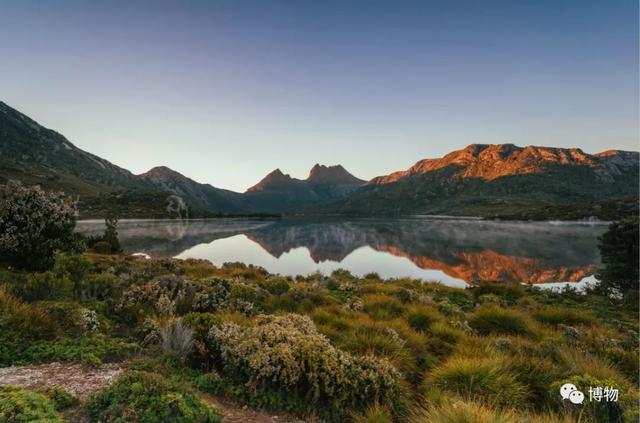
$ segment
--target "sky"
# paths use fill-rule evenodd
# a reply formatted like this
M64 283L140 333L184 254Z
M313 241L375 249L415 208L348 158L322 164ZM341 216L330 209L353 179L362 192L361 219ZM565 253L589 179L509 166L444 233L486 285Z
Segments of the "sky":
M0 0L0 100L61 133L77 146L138 174L163 164L201 182L242 192L275 168L304 179L314 164L340 164L363 180L404 169L420 159L438 157L472 143L506 143L581 148L591 154L611 148L638 150L638 2L634 0L502 0L411 1L345 0L113 1L58 1Z

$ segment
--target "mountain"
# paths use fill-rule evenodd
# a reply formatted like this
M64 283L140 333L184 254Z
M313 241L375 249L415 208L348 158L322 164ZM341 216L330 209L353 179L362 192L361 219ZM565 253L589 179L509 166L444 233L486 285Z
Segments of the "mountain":
M342 165L328 166L317 164L315 164L312 168L306 181L310 184L317 185L323 185L327 184L334 185L363 185L366 181L360 179L354 176L344 169Z
M246 206L255 211L277 213L295 210L317 204L324 204L345 198L366 182L357 178L344 169L341 165L327 166L316 164L310 171L308 178L304 180L293 178L287 174L283 174L280 169L276 169L267 175L255 185L249 188L243 196Z
M46 128L0 101L0 183L15 178L26 184L38 184L49 190L60 190L78 197L81 217L100 217L115 207L123 217L169 217L188 206L192 216L227 214L284 213L288 214L387 215L433 214L464 215L512 219L579 219L593 216L603 219L615 219L621 216L638 213L639 153L611 150L592 155L576 149L529 146L474 144L436 159L423 159L406 170L375 178L368 182L356 178L340 165L332 166L314 165L305 180L293 178L277 168L244 193L238 193L199 183L166 167L157 167L139 176L77 147L58 132Z
M37 183L47 188L63 189L67 192L75 194L103 192L125 188L148 189L151 185L142 181L130 172L113 164L108 161L80 149L74 145L62 135L50 129L43 127L33 120L0 101L0 174L3 179L13 178L30 183Z
M127 170L113 164L106 160L80 149L59 133L40 125L35 121L0 101L0 184L12 178L28 185L37 184L48 190L58 190L74 196L78 199L81 218L105 216L106 211L117 208L123 216L136 217L167 217L165 204L168 193L159 191L153 184L134 175Z
M377 215L431 214L460 215L528 219L561 218L583 218L593 216L612 218L620 214L637 213L639 153L613 150L593 155L588 154L579 149L570 149L532 146L520 147L510 144L487 145L473 144L440 158L422 160L406 170L375 178L345 199L318 209L317 212L331 214Z
M199 211L203 211L228 214L235 213L245 213L247 212L242 203L242 195L232 191L216 188L208 184L201 184L165 166L160 166L153 168L147 172L140 175L141 178L150 182L156 186L159 190L170 192L181 197L191 208Z

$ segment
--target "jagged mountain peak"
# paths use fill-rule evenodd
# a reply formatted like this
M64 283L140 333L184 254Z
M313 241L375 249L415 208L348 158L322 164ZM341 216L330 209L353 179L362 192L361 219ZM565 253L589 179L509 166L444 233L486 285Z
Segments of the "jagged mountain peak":
M325 166L326 165L315 164L310 171L307 182L315 184L349 184L360 185L366 182L356 177L350 173L341 165Z

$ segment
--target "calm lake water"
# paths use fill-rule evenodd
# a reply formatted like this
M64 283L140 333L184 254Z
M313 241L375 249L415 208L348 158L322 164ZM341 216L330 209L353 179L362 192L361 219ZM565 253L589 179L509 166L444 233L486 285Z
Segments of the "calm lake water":
M307 274L317 271L327 274L340 267L358 275L375 272L384 277L408 277L440 281L451 286L463 286L479 281L513 281L538 284L590 281L601 263L596 240L608 227L603 224L535 222L496 222L456 219L412 218L406 219L309 220L272 220L226 219L182 221L154 220L121 220L118 227L121 242L127 253L144 252L153 257L169 257L206 259L217 265L234 261L261 266L270 272L291 275ZM101 233L105 227L102 221L80 221L78 227L80 232L93 235Z

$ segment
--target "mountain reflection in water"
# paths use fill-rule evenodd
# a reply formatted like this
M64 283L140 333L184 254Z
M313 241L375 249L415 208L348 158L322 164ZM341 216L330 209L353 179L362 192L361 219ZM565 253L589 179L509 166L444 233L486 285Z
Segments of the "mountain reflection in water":
M411 219L306 220L267 220L229 219L177 221L123 220L118 224L121 243L127 252L143 252L155 257L205 258L217 265L227 261L238 261L265 267L270 272L293 275L320 271L326 274L338 268L344 268L358 275L374 271L385 277L408 277L440 280L445 283L457 285L482 281L498 281L531 283L576 282L594 274L600 262L596 239L607 229L603 224L504 222L415 218ZM78 225L80 231L87 234L98 234L104 229L101 221L81 221Z

